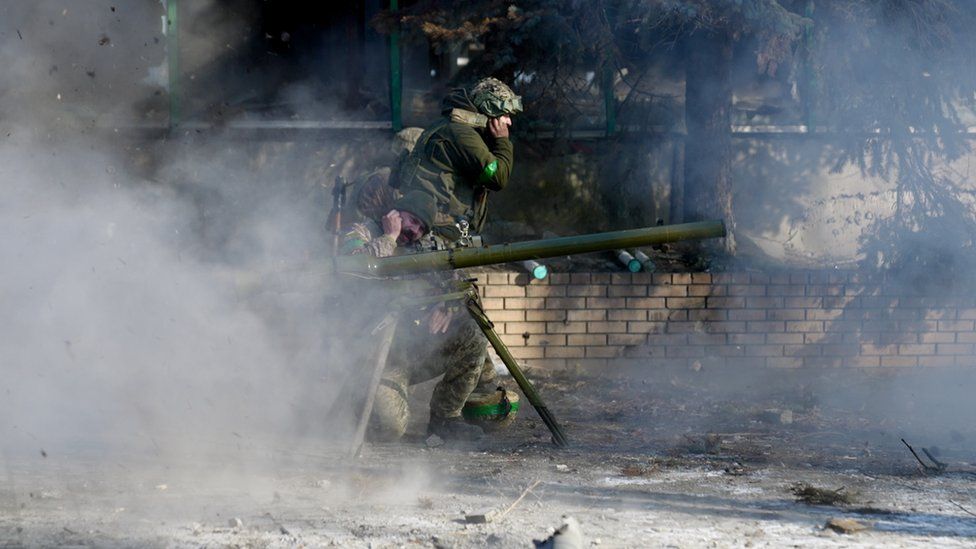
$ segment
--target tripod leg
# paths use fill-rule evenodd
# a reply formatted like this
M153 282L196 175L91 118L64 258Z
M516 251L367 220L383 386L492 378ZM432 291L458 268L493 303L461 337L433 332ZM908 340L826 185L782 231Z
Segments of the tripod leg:
M373 361L373 369L364 401L362 413L359 420L350 449L350 456L358 457L362 449L369 420L373 410L376 394L387 362L394 337L398 315L394 313L388 313L373 330L373 334L382 332L379 343L372 355Z
M503 362L523 393L532 405L552 434L553 442L560 447L568 446L568 442L562 430L540 397L531 383L525 376L507 347L494 330L494 325L487 316L475 297L469 297L466 301L466 307L485 335Z

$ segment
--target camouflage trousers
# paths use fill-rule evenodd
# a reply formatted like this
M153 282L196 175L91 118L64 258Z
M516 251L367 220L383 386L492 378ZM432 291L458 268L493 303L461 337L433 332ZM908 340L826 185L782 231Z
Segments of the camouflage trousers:
M370 438L374 440L394 440L404 435L409 421L408 387L443 376L434 389L430 404L431 418L460 417L463 405L478 384L490 382L495 376L494 368L487 358L487 340L474 320L463 309L455 313L447 334L429 334L425 316L401 319L397 324L395 337L381 382L378 388L369 426Z

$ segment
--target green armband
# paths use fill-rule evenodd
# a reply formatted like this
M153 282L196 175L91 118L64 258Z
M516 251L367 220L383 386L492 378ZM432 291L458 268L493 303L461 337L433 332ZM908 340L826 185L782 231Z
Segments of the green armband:
M497 160L494 160L485 167L482 172L479 178L479 183L484 185L492 180L496 174L498 170L498 164Z

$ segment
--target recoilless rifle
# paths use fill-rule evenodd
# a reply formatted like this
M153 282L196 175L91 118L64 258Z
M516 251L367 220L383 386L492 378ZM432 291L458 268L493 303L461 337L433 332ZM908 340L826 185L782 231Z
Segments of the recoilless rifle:
M400 279L414 275L513 262L653 245L677 241L724 237L726 233L723 221L697 222L536 240L505 244L450 248L436 251L381 257L358 255L335 257L334 264L337 273L361 278ZM460 300L478 325L520 388L552 434L553 443L563 448L569 442L552 414L494 329L493 324L481 306L477 290L472 280L452 281L453 287L448 289L442 287L434 295L406 295L396 300L392 310ZM386 317L377 329L384 332L374 357L376 366L354 443L354 454L359 452L375 395L393 336L396 312Z

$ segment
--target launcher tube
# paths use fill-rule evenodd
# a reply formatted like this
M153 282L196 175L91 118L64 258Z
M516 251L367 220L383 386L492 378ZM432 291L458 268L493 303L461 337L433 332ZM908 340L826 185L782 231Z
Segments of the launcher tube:
M378 278L482 266L609 250L647 246L676 241L725 237L725 228L722 221L705 221L698 222L535 240L491 246L464 248L380 258L365 255L341 256L335 259L336 272Z

